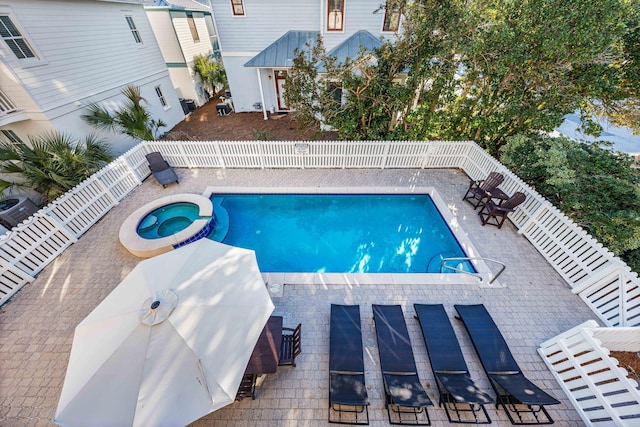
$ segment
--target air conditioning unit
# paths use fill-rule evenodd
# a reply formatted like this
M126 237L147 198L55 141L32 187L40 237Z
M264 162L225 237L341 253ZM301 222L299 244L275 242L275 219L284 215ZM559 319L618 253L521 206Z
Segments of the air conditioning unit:
M0 224L10 229L16 226L40 210L29 198L22 196L18 196L16 197L10 197L0 201Z

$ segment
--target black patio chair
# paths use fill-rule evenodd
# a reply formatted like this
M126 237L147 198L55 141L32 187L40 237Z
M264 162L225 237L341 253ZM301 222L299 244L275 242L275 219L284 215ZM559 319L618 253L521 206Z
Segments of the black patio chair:
M401 306L397 305L373 305L373 313L385 394L385 405L387 409L390 424L431 425L427 407L433 405L421 383L418 374L407 328Z
M439 407L443 405L450 423L458 423L489 424L491 420L484 405L496 402L493 398L481 390L474 382L471 377L456 336L443 305L439 304L413 304L420 325L439 393Z
M545 424L550 424L554 423L545 406L561 403L527 379L514 358L503 336L491 316L482 303L477 305L454 305L472 341L484 369L497 396L496 407L501 406L507 414L512 424L518 425Z
M366 387L363 354L360 311L359 305L340 305L332 304L330 318L329 380L329 423L352 424L369 424L369 416L368 411L369 401Z
M479 212L483 226L487 224L495 225L499 228L501 228L506 219L508 214L514 211L516 207L525 201L526 197L522 192L517 192L501 204L496 204L491 200L487 200L482 208Z
M242 379L238 390L235 399L237 401L244 400L242 399L250 397L255 401L255 391L257 375L253 374L245 374Z
M295 359L301 352L301 324L298 324L296 328L282 327L283 331L278 365L280 366L289 365L294 367L296 366Z
M490 172L485 180L471 180L467 191L463 197L463 199L470 203L475 209L479 206L484 204L485 199L493 197L501 197L504 193L498 187L504 180L504 176L497 172Z
M149 165L150 171L158 182L160 184L164 187L174 182L179 183L178 177L172 167L165 160L160 152L152 152L145 155Z

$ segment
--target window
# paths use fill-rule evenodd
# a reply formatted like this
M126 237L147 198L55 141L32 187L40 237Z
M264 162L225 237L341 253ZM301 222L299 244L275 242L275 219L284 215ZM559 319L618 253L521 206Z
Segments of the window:
M142 40L139 32L131 16L125 16L128 25L131 31L135 41L138 44L142 44Z
M344 6L344 0L328 0L328 6L327 29L329 31L343 31Z
M160 85L159 85L154 88L159 99L161 104L165 109L169 108L169 106L163 93Z
M328 90L331 94L332 95L332 99L339 107L342 103L342 84L339 82L329 82L328 85Z
M245 15L245 11L244 7L243 0L231 0L232 11L234 16L243 16Z
M395 32L399 30L400 16L401 14L399 10L393 10L385 9L384 22L382 32Z
M187 13L187 19L190 31L194 42L200 42L200 40L195 21L192 14L191 13Z
M14 131L10 130L1 130L2 133L7 140L15 144L20 143L22 143L22 140L16 135Z
M18 59L32 58L36 58L36 55L26 39L21 34L13 23L9 16L5 15L0 15L0 34L2 38Z

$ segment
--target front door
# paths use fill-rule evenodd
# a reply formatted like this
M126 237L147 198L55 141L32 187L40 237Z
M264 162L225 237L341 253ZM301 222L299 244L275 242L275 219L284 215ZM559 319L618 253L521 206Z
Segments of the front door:
M285 91L284 90L284 84L286 79L287 73L285 70L276 70L274 71L276 90L278 106L278 110L287 110L289 109L285 102L284 95Z

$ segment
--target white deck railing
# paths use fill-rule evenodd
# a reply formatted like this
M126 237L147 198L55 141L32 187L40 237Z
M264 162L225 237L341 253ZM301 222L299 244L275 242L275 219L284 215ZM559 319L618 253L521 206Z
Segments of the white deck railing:
M471 142L411 141L155 141L141 143L4 236L0 237L0 305L85 232L148 176L149 171L144 154L159 150L172 166L194 168L460 168L474 179L484 178L490 171L499 171L506 176L501 188L511 194L518 190L526 194L527 200L509 217L521 234L526 237L607 326L640 326L640 278L625 264L475 143Z
M600 328L595 321L588 321L541 344L539 353L581 416L587 426L640 426L640 393L637 382L628 378L626 370L618 366L618 360L609 357L610 351L629 351L636 352L640 350L640 328Z

